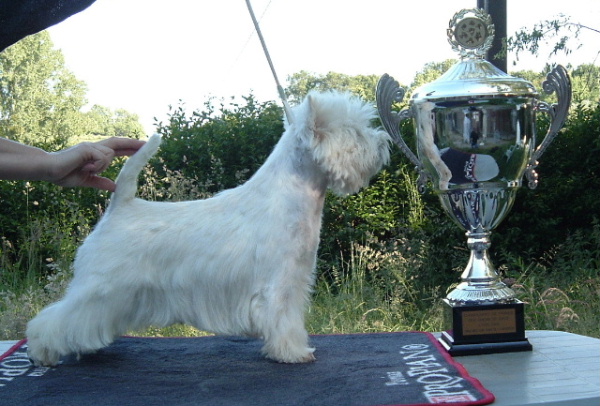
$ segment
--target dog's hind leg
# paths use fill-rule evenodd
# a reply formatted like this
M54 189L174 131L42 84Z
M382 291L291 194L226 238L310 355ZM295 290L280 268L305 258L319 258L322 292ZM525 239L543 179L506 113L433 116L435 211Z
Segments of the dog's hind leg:
M52 366L57 364L61 356L73 353L80 354L93 352L110 344L118 334L122 334L121 327L115 321L119 312L110 314L116 306L109 302L91 298L74 298L68 294L64 299L44 309L33 319L29 323L27 328L28 348L28 355L36 365Z

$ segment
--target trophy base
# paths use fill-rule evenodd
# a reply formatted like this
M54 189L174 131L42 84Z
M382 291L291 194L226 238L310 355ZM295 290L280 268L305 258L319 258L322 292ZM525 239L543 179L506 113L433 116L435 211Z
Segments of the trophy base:
M507 352L532 351L532 346L525 336L524 319L524 303L517 300L511 303L493 304L453 304L447 299L443 299L445 312L444 317L448 330L443 332L439 340L442 345L451 356L487 354Z

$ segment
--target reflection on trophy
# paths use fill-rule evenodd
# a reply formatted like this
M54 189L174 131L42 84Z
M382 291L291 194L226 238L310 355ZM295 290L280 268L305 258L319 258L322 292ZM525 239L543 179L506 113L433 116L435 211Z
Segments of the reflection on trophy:
M481 9L459 11L450 21L448 39L453 48L460 53L461 60L438 79L415 90L407 110L392 112L392 106L403 99L404 91L392 77L384 75L377 85L377 104L380 117L385 128L406 156L417 166L419 190L423 191L430 180L446 212L466 233L471 258L461 276L461 283L444 298L448 328L439 340L452 355L459 355L532 350L525 335L523 303L516 299L514 291L502 282L488 256L491 232L509 212L525 173L531 189L537 186L536 167L539 159L565 122L571 98L570 80L564 68L559 66L549 73L543 87L546 93L557 93L558 103L552 106L539 100L538 93L532 84L522 79L510 76L483 59L492 42L494 29L490 16ZM412 117L416 135L417 155L408 147L399 131L399 122ZM536 115L539 111L551 115L551 126L540 144L536 142Z

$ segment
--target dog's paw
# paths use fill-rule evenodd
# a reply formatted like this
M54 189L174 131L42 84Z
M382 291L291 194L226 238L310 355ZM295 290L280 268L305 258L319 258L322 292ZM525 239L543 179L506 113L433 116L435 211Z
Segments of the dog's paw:
M282 360L278 362L285 363L307 363L316 361L316 358L314 354L315 349L313 348L308 348L306 352L304 354L292 357L286 357L286 359Z
M56 351L51 350L45 347L29 343L28 342L27 354L31 362L36 366L52 367L57 365L60 358L60 354Z
M276 361L280 363L304 363L313 362L317 359L314 354L315 348L306 348L300 351L291 351L289 348L283 351L279 351L275 350L267 351L263 348L263 352L267 358Z
M305 363L312 362L316 361L316 358L314 354L314 348L310 348L308 353L297 362L300 363Z

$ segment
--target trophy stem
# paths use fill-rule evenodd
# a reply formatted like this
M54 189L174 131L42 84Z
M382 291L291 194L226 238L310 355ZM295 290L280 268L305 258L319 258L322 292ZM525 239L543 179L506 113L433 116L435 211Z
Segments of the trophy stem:
M509 303L515 301L515 295L514 291L501 281L499 276L488 255L488 250L491 244L490 239L491 231L476 232L467 231L467 245L471 251L469 261L464 271L461 276L461 283L452 291L447 295L447 299L454 304L488 304Z
M478 227L476 231L467 232L467 244L471 251L470 259L466 268L461 276L462 282L443 300L447 330L443 332L439 340L449 354L454 356L519 351L531 351L532 347L525 335L524 304L515 298L515 293L501 281L488 256L491 232Z

